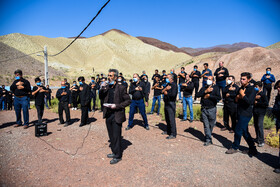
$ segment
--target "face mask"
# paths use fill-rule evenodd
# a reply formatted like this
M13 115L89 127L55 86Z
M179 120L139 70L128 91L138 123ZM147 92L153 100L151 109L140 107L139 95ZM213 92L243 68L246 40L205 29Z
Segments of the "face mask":
M166 78L166 83L170 83L170 82L169 78Z
M118 82L121 82L122 80L123 79L118 79Z
M110 82L108 81L104 81L108 84Z
M144 82L147 82L147 80L144 80Z
M133 81L136 82L139 80L137 78L133 78Z
M99 76L96 77L99 78Z
M15 79L18 80L20 79L20 76L16 76Z
M76 84L73 84L73 86L76 86Z
M211 80L207 80L207 85L212 85L213 81Z
M92 83L94 83L94 80L91 80Z
M258 93L259 89L260 88L255 87L255 89L254 87L255 91L257 91Z
M79 81L79 84L82 85L84 85L82 84L84 83Z
M184 71L181 71L181 73L184 73Z
M163 75L166 75L164 72Z
M194 69L195 72L197 69Z
M265 72L268 74L270 74L270 71Z
M227 82L229 86L232 82L233 81L229 80Z
M169 72L172 74L173 74L173 71Z
M112 85L116 82L114 81L112 81L108 84L111 85Z
M65 86L61 86L62 89L65 89L67 87Z
M40 86L42 84L39 82L35 84L38 86Z

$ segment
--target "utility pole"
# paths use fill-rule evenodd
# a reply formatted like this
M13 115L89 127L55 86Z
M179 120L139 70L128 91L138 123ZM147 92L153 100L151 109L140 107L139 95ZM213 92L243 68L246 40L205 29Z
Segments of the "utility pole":
M44 55L45 69L45 86L48 85L49 85L49 81L48 70L48 59L47 46L44 46Z

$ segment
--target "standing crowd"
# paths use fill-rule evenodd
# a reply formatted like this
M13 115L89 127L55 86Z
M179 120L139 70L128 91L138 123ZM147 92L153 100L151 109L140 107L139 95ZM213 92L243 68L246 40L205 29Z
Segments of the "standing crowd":
M276 119L276 127L278 132L280 125L280 81L276 81L270 67L267 68L265 73L259 82L252 79L252 74L248 72L241 73L240 77L240 81L236 81L234 76L229 74L228 69L224 67L224 63L220 62L213 75L206 62L201 73L198 69L198 66L194 66L192 71L188 74L183 66L177 75L172 68L168 74L164 69L160 75L157 69L151 78L152 84L148 81L148 76L144 70L141 75L134 73L132 78L128 84L122 74L115 69L110 69L107 78L102 74L95 77L91 77L91 82L87 84L84 77L80 77L70 85L65 78L61 83L61 87L56 91L56 97L59 101L58 107L59 119L59 124L64 124L65 127L71 123L70 108L76 111L80 103L81 116L80 127L89 123L89 112L96 111L96 99L98 94L100 100L101 110L106 123L112 153L106 156L111 159L110 164L118 163L122 159L121 136L122 123L126 122L125 107L130 106L128 124L125 130L131 130L134 125L134 113L139 112L143 119L143 126L146 130L150 130L147 116L156 112L159 116L162 98L164 103L164 111L167 127L167 131L162 133L167 135L166 139L175 139L177 135L175 115L176 114L177 96L183 107L183 121L193 122L194 118L193 109L193 103L200 98L201 110L201 116L204 127L205 141L203 146L208 146L212 144L212 132L216 123L217 105L221 100L223 104L223 120L224 126L223 131L227 130L231 133L234 133L234 141L230 149L226 151L226 154L233 154L238 152L242 135L249 146L248 154L254 157L258 153L255 143L260 147L264 147L264 134L263 127L264 117L270 101L272 88L275 82L274 89L278 91L272 111ZM1 95L1 109L5 110L10 96L15 98L13 103L16 115L16 127L23 126L28 129L29 121L28 103L30 95L34 96L38 119L38 123L42 123L42 119L44 111L44 104L47 108L51 103L51 91L48 87L44 87L40 78L35 78L35 85L32 90L29 81L23 78L21 70L15 70L15 80L10 88L11 92L6 91L4 85L0 91ZM248 124L253 116L256 135L256 139L252 138L248 130ZM152 104L151 111L146 111L150 94L150 90L153 90ZM275 169L275 172L280 173L280 158L279 160L279 167ZM23 111L24 123L22 123L21 116L21 110ZM66 115L66 120L63 119L63 111ZM200 89L200 79L202 79L202 84ZM187 115L189 109L189 120ZM231 124L228 122L231 117Z

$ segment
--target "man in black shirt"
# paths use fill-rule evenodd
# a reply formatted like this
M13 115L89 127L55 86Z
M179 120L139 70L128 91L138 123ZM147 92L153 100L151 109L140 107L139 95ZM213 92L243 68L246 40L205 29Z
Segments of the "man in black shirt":
M70 89L70 85L67 81L67 78L64 78L65 85L67 89Z
M172 69L171 68L170 73L173 74L175 84L177 85L178 77L176 74L174 69Z
M73 81L73 84L71 88L70 88L72 99L73 106L72 110L77 110L78 102L79 88L76 82L77 81Z
M103 95L100 94L100 92L99 92L99 96L101 108L101 111L99 112L103 112L103 107L104 109L103 103L104 105L104 99ZM101 86L105 81L106 83L106 78L103 77L103 73L102 75L103 79L102 77L100 84L98 85Z
M128 126L127 126L126 130L130 130L133 126L134 113L135 114L136 112L138 107L140 113L142 117L144 122L144 126L146 130L149 130L149 127L145 109L144 99L145 95L145 86L144 82L141 81L138 74L136 72L133 76L133 82L130 86L129 91L129 95L130 93L132 95L132 99L130 107L129 116Z
M64 124L63 113L63 111L65 111L66 117L66 122L64 126L68 126L70 122L70 112L69 108L71 107L71 93L69 89L67 89L67 88L64 81L62 81L61 84L61 88L57 90L56 97L59 101L58 107L59 119L60 123L57 125Z
M220 62L219 63L219 68L217 68L214 74L216 77L216 84L223 93L223 90L226 86L226 79L229 75L229 73L227 69L227 68L224 67L224 62L222 61Z
M13 102L13 95L11 91L8 91L7 94L7 110L12 110Z
M181 71L178 75L179 81L178 88L179 100L182 100L181 91L182 91L181 86L182 88L182 83L185 83L185 81L187 73L185 72L185 68L183 67L181 67Z
M197 94L199 89L199 81L201 77L201 73L202 72L198 71L198 66L196 65L195 64L194 69L191 73L190 76L192 78L192 82L194 83L195 92L195 96L194 100L198 99L197 98Z
M157 68L155 71L155 75L154 73L151 80L154 82L152 83L155 83L155 77L157 77L161 78L160 73L159 75Z
M253 109L253 114L254 124L256 135L256 140L258 144L258 147L263 147L264 145L264 134L263 127L264 117L266 113L266 110L268 106L268 100L266 95L262 90L262 83L261 81L257 81L255 84L255 89L257 93L255 99L255 101Z
M164 95L164 104L165 102L164 109L165 117L167 125L167 132L163 132L162 134L168 134L169 136L165 138L168 139L172 139L176 138L177 134L175 117L176 111L176 99L178 91L177 85L175 83L173 79L173 74L168 74L166 81L167 85L166 86L162 91L162 92Z
M88 123L88 109L90 105L90 96L91 92L90 90L90 86L85 83L85 81L84 77L79 77L78 80L80 86L79 87L79 99L81 106L81 122L79 126L80 128Z
M36 79L35 77L35 82L36 86L33 87L32 94L35 98L35 106L37 111L38 121L39 124L42 123L42 119L44 111L44 103L45 93L47 93L48 92L44 86L42 86L41 80L38 76Z
M122 155L123 151L121 145L121 135L122 123L126 120L125 113L125 107L130 104L130 98L125 87L121 84L117 84L118 70L114 69L110 69L108 77L109 83L104 82L101 86L100 93L104 97L105 105L104 109L103 116L106 120L106 125L111 145L112 154L107 155L108 158L114 158L110 162L110 164L116 164L122 159Z
M193 102L192 95L194 87L194 84L190 79L189 75L186 75L186 82L184 83L182 83L183 97L183 117L182 121L186 121L187 119L187 106L189 107L190 115L190 123L194 122L193 121Z
M147 76L145 69L143 72L142 70L142 75L140 77L141 80L144 81L144 76L146 76L148 80L148 74Z
M23 110L24 124L24 129L28 128L29 121L28 100L29 92L30 94L31 90L30 82L22 77L22 71L20 70L16 70L14 73L16 79L11 86L10 89L13 93L15 97L14 98L14 107L16 115L16 121L17 125L14 126L17 127L18 127L22 125L21 114L21 109Z
M0 92L0 103L2 106L1 105L0 110L7 110L7 92L9 92L5 89L5 85L2 85L2 88Z
M248 124L252 117L253 109L254 101L255 103L256 92L253 86L250 85L249 82L251 78L251 74L249 72L245 72L241 74L241 85L242 85L238 92L238 94L235 99L235 102L237 102L238 120L235 130L234 141L231 148L225 152L228 154L238 153L237 149L239 149L241 138L243 136L249 146L249 155L253 156L257 154L258 153L254 144L254 142L248 130Z
M49 87L49 85L46 85L46 90L49 92L45 92L45 103L47 109L48 107L48 110L51 105L51 95L52 91Z
M93 99L93 104L92 111L95 112L96 100L96 91L99 90L99 85L96 83L95 78L96 77L91 77L91 83L89 85L91 90L90 94L91 92L90 97L92 101ZM90 101L89 106L89 110L91 110L91 106L90 108L91 103Z
M161 102L161 92L163 88L162 83L161 85L160 79L159 77L155 77L155 81L157 81L153 84L152 89L153 91L154 89L154 93L152 107L151 112L147 114L153 114L155 106L156 101L158 101L158 105L157 114L158 116L160 112Z
M223 91L224 105L223 109L224 113L223 117L224 125L225 127L221 129L222 131L229 130L231 134L232 132L233 134L236 125L237 119L237 103L235 103L235 98L238 94L239 86L238 87L235 83L235 78L233 75L229 75L227 79L227 85ZM232 126L230 129L229 122L229 115L231 118Z
M214 78L211 76L207 76L206 86L202 87L199 92L197 96L202 98L201 99L201 105L202 119L204 126L205 137L205 141L204 146L208 146L208 145L212 144L212 132L216 122L216 113L217 111L216 106L218 101L221 100L221 97L218 86L214 84Z
M148 82L148 78L146 75L142 77L142 79L145 85L145 94L144 92L145 96L145 101L147 108L148 106L149 97L151 86L150 82Z

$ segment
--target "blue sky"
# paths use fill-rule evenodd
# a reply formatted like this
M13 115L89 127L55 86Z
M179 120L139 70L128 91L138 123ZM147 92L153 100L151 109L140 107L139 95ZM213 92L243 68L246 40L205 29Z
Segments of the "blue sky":
M94 36L114 28L119 29L133 36L141 36L152 37L170 43L179 47L207 47L222 44L231 44L237 42L251 42L263 46L267 46L280 41L280 0L112 0L99 16L85 32L82 36L89 37ZM80 32L88 23L92 19L99 9L107 0L0 0L0 35L15 33L21 33L29 35L42 35L48 37L64 37L77 36Z

